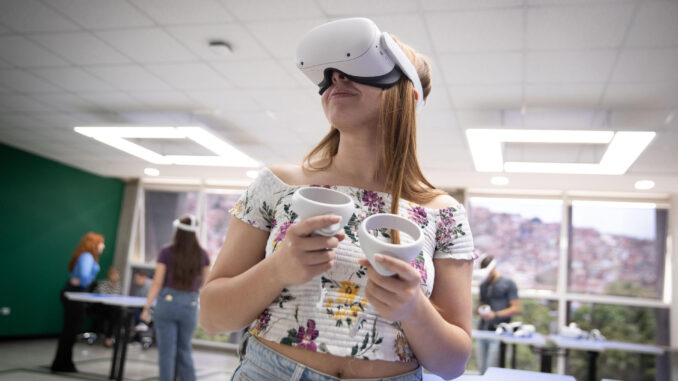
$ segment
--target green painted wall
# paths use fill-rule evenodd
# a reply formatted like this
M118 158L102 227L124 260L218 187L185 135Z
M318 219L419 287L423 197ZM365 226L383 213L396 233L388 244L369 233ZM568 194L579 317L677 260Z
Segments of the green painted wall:
M112 263L124 184L121 180L101 177L1 144L0 146L0 307L11 307L10 315L0 315L0 337L46 335L59 334L62 322L62 310L58 295L68 276L67 263L82 236L90 230L105 235L106 247L100 259L101 269L98 279L105 277L105 270Z

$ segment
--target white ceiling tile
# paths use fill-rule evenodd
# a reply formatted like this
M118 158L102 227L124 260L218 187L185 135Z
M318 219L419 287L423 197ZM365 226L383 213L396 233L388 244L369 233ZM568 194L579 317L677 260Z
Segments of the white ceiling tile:
M267 58L268 54L246 29L239 25L233 24L227 25L219 24L217 25L183 26L167 27L168 32L200 58L211 61L230 60L240 60L258 58ZM230 44L233 50L233 55L225 57L220 55L210 49L209 44L210 40L222 40Z
M486 110L474 109L461 109L456 111L457 119L459 122L461 128L468 128L476 126L499 126L503 124L502 119L502 110L492 110L484 109Z
M195 90L206 89L223 89L233 87L222 76L209 66L203 63L187 63L185 64L146 65L147 69L173 87L182 90L191 89Z
M475 0L471 1L465 0L422 0L421 5L425 11L437 11L456 10L499 7L502 8L509 7L517 7L522 6L524 0Z
M611 4L582 7L563 7L529 8L527 12L527 26L526 41L528 49L576 49L599 48L615 48L621 45L624 34L633 14L634 4Z
M678 89L676 84L664 83L612 83L607 86L602 103L603 107L618 108L635 108L678 107Z
M83 27L90 29L98 29L119 28L148 26L153 25L153 21L146 17L138 10L127 2L121 1L102 1L80 0L49 0L50 5L58 10Z
M678 82L678 49L672 49L625 50L621 52L612 79L613 82L635 82L639 81L658 82Z
M112 86L98 78L95 77L84 70L77 68L52 68L48 69L38 69L32 70L33 73L42 78L60 87L69 91L100 91L113 90Z
M30 38L40 44L44 47L56 52L74 64L79 65L113 64L130 62L128 59L105 43L89 33L81 33L55 33L31 35Z
M244 0L223 0L222 2L237 19L242 21L291 19L313 17L320 17L324 16L322 11L313 0L280 1L276 0L260 0L256 1Z
M294 61L297 45L303 36L312 28L327 22L327 18L314 18L313 19L275 20L246 23L247 28L274 58L288 58Z
M192 91L185 91L188 96L201 103L204 108L210 108L223 110L227 112L226 115L231 111L260 111L261 107L256 102L256 101L239 90L202 91L190 90Z
M214 62L212 65L228 79L239 88L292 88L297 87L297 82L284 70L276 62L259 60L257 61L246 61Z
M417 3L409 0L375 0L371 1L353 0L333 1L335 0L317 0L317 2L324 12L330 16L355 16L379 14L400 13L411 13L417 11Z
M94 75L121 90L128 90L132 91L141 90L168 90L170 87L164 82L154 76L142 67L131 65L124 65L122 66L100 66L87 68L88 71Z
M0 39L0 58L14 65L22 67L39 67L62 66L68 65L68 63L56 55L41 47L35 43L22 36L2 36Z
M319 88L316 84L312 83L310 79L303 74L297 67L293 59L280 59L277 61L280 66L287 73L296 80L297 86L306 89L308 91L318 95Z
M1 84L9 89L24 93L34 93L57 92L61 92L62 90L39 78L23 70L12 69L8 70L0 70L0 84Z
M289 110L313 108L321 109L320 97L315 94L302 89L287 89L283 90L261 89L244 91L253 99L255 99L266 110L277 112Z
M522 64L523 58L521 53L483 53L481 54L452 54L439 56L439 66L447 84L451 85L486 84L497 84L522 83Z
M564 108L560 109L535 109L527 108L524 114L519 110L511 111L512 116L505 116L505 119L521 120L514 124L507 122L510 125L522 126L526 128L541 128L539 129L552 128L585 129L590 128L595 112L591 109L568 109Z
M506 10L488 10L480 12L473 11L467 12L444 12L426 13L426 20L436 51L440 53L457 52L471 52L517 50L523 49L523 12L518 9L510 9Z
M441 131L455 134L455 136L461 138L455 119L455 115L450 111L436 110L432 110L418 115L418 136L428 136Z
M100 110L108 110L116 112L124 112L130 110L139 110L144 108L141 102L122 92L116 91L111 92L78 92L77 95L95 105Z
M55 110L66 112L73 110L85 110L89 108L94 104L76 95L75 95L62 92L57 94L52 93L34 94L31 96L43 104L48 105Z
M45 32L70 31L79 30L78 26L50 8L35 0L3 0L2 5L2 12L0 12L0 23L10 27L17 32Z
M23 112L37 112L48 111L52 109L51 107L40 102L26 95L22 95L0 94L0 109L12 111Z
M661 47L674 46L678 45L678 2L674 1L653 1L651 2L643 2L634 20L633 25L626 40L625 45L629 47Z
M436 77L434 77L433 83L431 91L426 100L424 107L421 111L418 111L418 113L425 113L429 110L439 111L440 110L450 110L452 106L445 85L442 81L437 82L435 81Z
M452 97L455 108L466 109L519 109L522 104L522 87L518 85L494 85L490 86L450 86L449 91Z
M668 115L675 110L669 109L616 109L611 111L605 115L600 115L598 119L594 123L604 126L611 126L616 129L622 129L626 128L659 131L666 127L665 122Z
M180 92L176 91L136 91L134 92L130 92L129 94L140 101L148 107L152 109L188 109L192 108L195 102Z
M215 0L203 0L191 2L187 2L184 0L131 0L131 2L159 24L167 25L170 24L187 24L233 22L233 17L228 13L223 5Z
M525 85L525 107L532 108L550 107L555 108L594 108L598 106L603 92L604 83L598 83L596 84L559 84L549 85L529 84Z
M98 36L129 57L136 61L143 62L189 61L197 59L194 55L162 29L154 28L147 28L145 29L136 29L114 30L101 31L95 32Z
M592 51L588 50L586 51L542 52L529 52L526 54L525 73L527 83L561 83L566 84L586 82L606 82L613 67L617 52L612 50L598 50Z
M395 14L397 15L376 16L370 17L378 26L381 31L393 34L402 42L410 46L420 53L429 54L433 51L430 41L427 34L423 18L419 17L413 17L412 14Z

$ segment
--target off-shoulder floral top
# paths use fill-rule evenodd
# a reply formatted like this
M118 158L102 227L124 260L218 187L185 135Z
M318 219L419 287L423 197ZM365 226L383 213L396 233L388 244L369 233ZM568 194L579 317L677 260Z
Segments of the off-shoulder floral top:
M325 187L347 193L355 202L355 211L344 231L347 236L335 250L336 256L333 268L304 284L287 286L250 327L250 332L257 337L287 345L344 357L405 362L415 360L414 355L399 323L383 319L363 295L367 279L365 267L359 265L358 260L363 257L356 229L366 217L376 213L389 213L391 197L388 193L367 190L349 186L334 185ZM464 207L459 205L442 209L430 209L401 199L399 214L417 223L423 231L425 238L424 249L410 264L421 273L421 287L429 298L433 289L435 273L432 259L447 258L466 260L475 260L472 238ZM270 232L265 253L267 257L275 254L289 227L298 219L291 207L292 194L301 186L287 185L266 167L246 190L231 211L232 215L257 228ZM380 239L389 240L388 232L380 232ZM401 241L408 242L409 236L401 235Z

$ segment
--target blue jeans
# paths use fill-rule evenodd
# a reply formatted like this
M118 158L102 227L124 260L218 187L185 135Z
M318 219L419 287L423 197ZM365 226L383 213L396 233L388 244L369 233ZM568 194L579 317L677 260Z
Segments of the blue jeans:
M495 367L499 366L499 359L500 341L498 340L484 339L476 339L476 356L478 369L481 375L490 367Z
M181 381L194 381L196 377L191 352L191 340L197 324L198 293L181 291L168 287L164 287L158 296L153 318L157 337L159 370L160 374L160 381L175 381L175 369Z
M314 370L277 352L263 344L248 333L244 336L240 351L240 363L233 374L231 381L338 381L341 379ZM422 381L422 369L420 367L410 372L393 377L373 379L368 380L414 381Z

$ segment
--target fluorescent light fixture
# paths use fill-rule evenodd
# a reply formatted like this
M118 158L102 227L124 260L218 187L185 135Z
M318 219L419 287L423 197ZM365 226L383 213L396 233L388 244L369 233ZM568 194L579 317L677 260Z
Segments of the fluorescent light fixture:
M246 187L250 185L252 181L240 180L225 179L215 178L209 178L205 179L206 186L229 187ZM243 191L238 191L241 192Z
M166 165L220 166L231 167L260 167L261 163L253 159L226 142L201 127L192 126L178 127L75 127L74 131L152 163ZM125 139L131 138L144 139L189 139L215 153L215 156L162 155Z
M511 129L467 129L466 134L476 170L480 172L556 173L561 174L598 174L619 175L624 174L655 136L655 132L622 131L615 133L611 131L571 130L533 130ZM581 163L510 162L503 162L502 151L502 143L548 143L571 144L609 144L607 149L599 164Z
M201 185L202 181L198 178L192 178L170 177L148 177L142 179L144 183L153 184L181 185Z
M642 190L648 190L654 188L655 184L655 182L651 180L639 180L641 181L637 181L634 185L635 189Z
M159 176L160 172L158 169L149 167L144 169L144 174L154 177Z
M490 181L493 185L497 185L501 186L506 185L509 183L509 179L507 177L501 176L495 176L491 178Z

